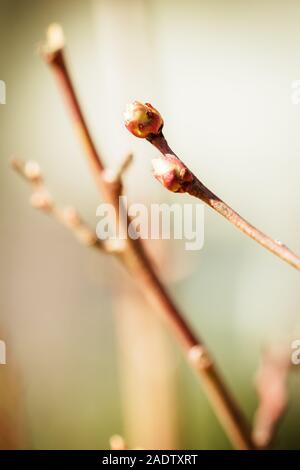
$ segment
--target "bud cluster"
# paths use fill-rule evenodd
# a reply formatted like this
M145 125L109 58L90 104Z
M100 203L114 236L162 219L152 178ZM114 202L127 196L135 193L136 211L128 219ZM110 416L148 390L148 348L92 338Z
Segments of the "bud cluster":
M136 101L128 105L124 115L126 128L135 136L141 138L147 138L155 147L159 149L162 154L161 158L152 159L153 173L156 179L167 189L173 192L182 193L186 192L189 186L194 180L194 176L181 160L176 157L172 152L167 143L162 133L163 120L159 112L149 103L141 103Z

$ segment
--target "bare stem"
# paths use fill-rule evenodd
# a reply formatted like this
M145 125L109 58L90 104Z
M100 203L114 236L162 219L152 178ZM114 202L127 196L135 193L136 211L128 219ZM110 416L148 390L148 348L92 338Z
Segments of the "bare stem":
M212 208L243 232L262 246L298 270L300 270L300 257L294 253L286 246L279 241L273 239L262 232L248 222L204 185L186 166L177 156L169 146L162 132L156 135L152 134L147 139L160 151L167 162L172 162L173 165L180 164L180 171L184 170L190 177L189 181L177 181L176 192L185 192L201 200Z
M239 449L250 449L254 447L251 437L251 432L243 414L224 382L210 354L202 342L195 334L171 298L154 270L153 265L145 251L141 241L128 238L124 252L120 255L120 259L136 281L144 294L151 304L167 322L184 351L189 362L203 382L207 395L229 438L235 447ZM107 178L107 172L100 156L96 149L90 134L80 106L64 59L63 44L57 45L53 39L55 31L52 30L47 43L42 50L44 59L50 66L57 80L78 133L80 141L86 152L94 178L106 201L112 203L118 213L119 197L121 186ZM130 220L127 215L124 228L126 230Z

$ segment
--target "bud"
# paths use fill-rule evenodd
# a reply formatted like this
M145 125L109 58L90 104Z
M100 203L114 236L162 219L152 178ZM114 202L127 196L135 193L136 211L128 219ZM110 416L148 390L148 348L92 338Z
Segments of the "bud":
M188 353L188 357L190 361L196 368L203 369L207 369L212 366L212 360L210 357L208 352L204 346L196 345L190 349Z
M41 172L40 167L37 162L33 161L27 161L24 166L24 174L26 177L26 178L32 182L39 182L42 180L42 176Z
M122 436L117 435L113 435L110 439L110 446L112 450L126 450L126 445L124 440Z
M156 135L160 133L160 131L163 126L163 120L160 114L151 104L147 103L144 104L136 101L131 104L127 105L126 112L124 113L125 121L125 126L131 133L137 137L142 138L146 138L152 134Z
M65 222L68 227L72 228L77 227L81 225L81 220L79 215L74 207L65 207L63 210L63 217Z
M55 23L51 23L53 24L50 24L47 30L47 41L49 48L53 52L54 52L63 48L65 44L64 34L62 28L59 24Z
M193 181L194 177L190 171L181 161L174 157L165 157L163 158L159 158L152 160L152 163L154 171L153 173L156 179L167 189L173 192L177 192L181 193L186 192L186 188L187 184Z

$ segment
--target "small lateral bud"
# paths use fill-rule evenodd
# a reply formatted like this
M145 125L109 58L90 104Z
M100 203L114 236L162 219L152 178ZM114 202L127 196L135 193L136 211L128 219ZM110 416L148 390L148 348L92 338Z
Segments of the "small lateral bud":
M119 435L113 435L110 439L110 446L112 450L124 450L126 449L126 445L123 437Z
M163 120L160 114L151 104L147 103L144 104L135 100L134 102L128 105L124 114L126 128L135 136L141 138L146 138L152 135L156 135L160 133L163 126Z
M46 62L50 64L54 64L61 63L62 59L62 55L65 44L64 34L62 28L58 23L54 23L49 25L46 32L46 39L45 43L38 46L38 50Z
M30 202L32 206L36 209L43 210L47 212L52 210L53 206L53 202L51 197L47 191L43 189L40 189L32 194L30 198Z
M24 173L27 179L33 182L36 182L41 181L42 177L40 167L38 163L34 161L29 161L25 163L24 168Z
M79 215L74 207L65 207L63 210L63 214L64 220L68 227L77 227L81 225L81 220Z
M167 189L173 192L177 192L181 193L186 192L186 185L192 182L194 178L192 174L188 168L179 160L175 158L171 157L165 157L163 158L159 158L152 160L153 169L153 173L156 179Z
M47 43L49 50L49 52L55 52L55 51L63 49L65 42L64 35L62 27L58 24L57 23L54 23L50 24L47 30Z
M203 369L207 369L212 366L212 361L208 354L208 353L205 347L198 345L196 345L192 347L188 353L188 357L190 361L196 368Z
M97 238L95 234L87 227L83 225L80 225L80 226L76 228L75 234L78 240L83 244L87 246L94 246L97 242Z

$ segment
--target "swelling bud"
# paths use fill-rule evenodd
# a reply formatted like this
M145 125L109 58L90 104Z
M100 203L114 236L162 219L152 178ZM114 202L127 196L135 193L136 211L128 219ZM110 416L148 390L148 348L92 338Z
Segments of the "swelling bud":
M165 157L163 158L157 158L153 160L152 159L153 173L156 179L167 189L173 192L181 193L186 192L187 186L195 179L190 171L181 161L174 157Z
M126 128L134 135L139 138L147 138L153 135L157 135L160 133L163 126L163 120L160 114L151 104L147 103L144 104L135 100L134 102L128 105L124 114Z

